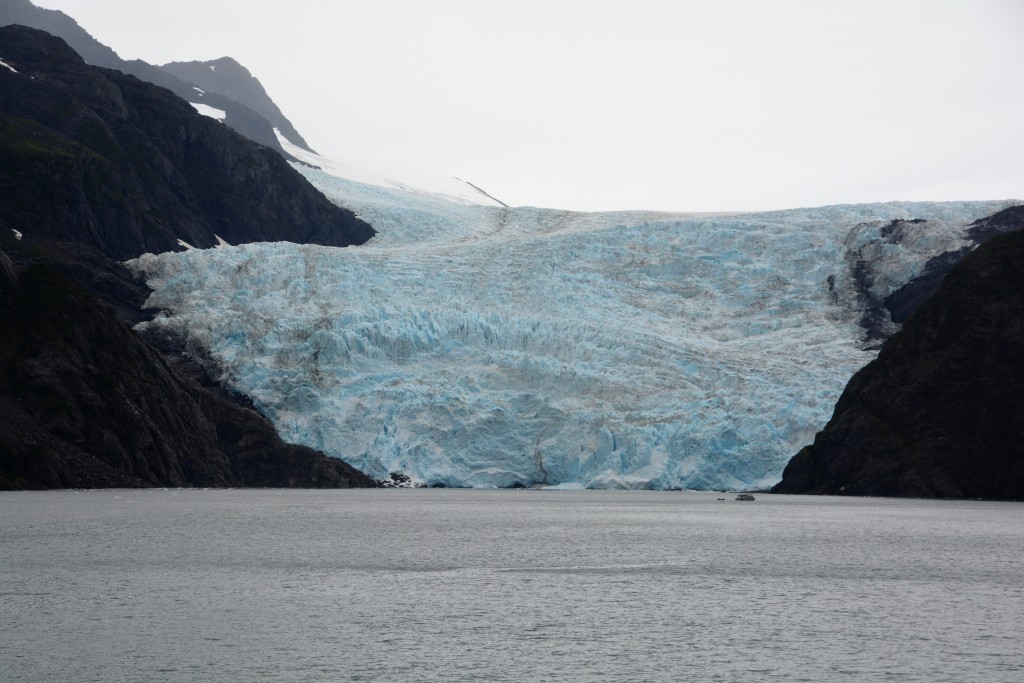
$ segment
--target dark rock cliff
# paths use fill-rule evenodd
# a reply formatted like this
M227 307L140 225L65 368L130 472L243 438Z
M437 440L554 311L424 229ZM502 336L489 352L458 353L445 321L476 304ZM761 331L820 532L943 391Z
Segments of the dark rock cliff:
M226 112L225 124L251 140L272 148L287 157L273 132L274 125L284 132L289 130L295 134L288 139L306 146L292 125L282 114L272 122L251 106L257 101L245 102L236 100L229 93L214 87L202 88L206 92L197 99L196 84L183 79L164 69L139 60L123 60L112 49L96 40L70 17L62 12L34 6L29 0L0 0L0 26L15 24L36 28L63 39L90 65L114 69L168 89L187 101L198 101ZM278 109L267 96L268 105L260 103L265 110ZM238 85L231 84L235 90Z
M198 114L193 107L168 91L114 71L89 66L60 39L33 29L11 26L0 28L0 55L15 71L0 68L0 203L5 221L30 240L41 237L85 243L119 260L146 253L180 249L179 239L200 248L217 244L215 234L233 244L251 241L288 241L336 246L364 243L374 230L348 212L333 205L274 151L251 142L215 120Z
M265 420L252 409L210 391L183 375L90 294L46 264L33 264L18 275L8 256L0 251L0 315L5 333L0 337L0 488L102 487L115 486L283 486L342 487L374 485L366 476L340 461L304 447L284 444Z
M284 444L269 423L241 397L233 396L206 382L201 369L180 354L162 354L131 330L149 291L117 261L150 252L179 248L178 238L199 246L212 246L217 235L233 243L279 239L339 246L366 241L373 233L369 226L331 204L272 150L249 141L215 120L198 115L191 106L168 91L115 71L88 66L61 40L32 28L0 27L0 56L11 68L0 67L0 315L0 488L135 486L370 486L374 483L342 461L304 447Z
M993 238L964 259L947 275L935 292L885 344L877 358L851 379L825 429L788 464L774 492L958 498L1024 499L1024 339L1024 230ZM1001 228L1020 213L1019 209L977 223L976 229Z
M974 249L996 236L1024 228L1024 205L1009 207L993 215L976 221L967 228L965 236L970 243L961 249L937 255L927 262L920 275L909 282L885 299L884 305L894 323L901 324L925 301L936 291L947 274Z
M281 132L292 143L311 151L306 142L268 94L261 83L242 65L230 57L224 57L214 60L182 62L172 62L160 66L161 69L185 82L194 84L205 93L195 92L201 99L191 100L211 104L205 99L211 92L223 95L253 110Z

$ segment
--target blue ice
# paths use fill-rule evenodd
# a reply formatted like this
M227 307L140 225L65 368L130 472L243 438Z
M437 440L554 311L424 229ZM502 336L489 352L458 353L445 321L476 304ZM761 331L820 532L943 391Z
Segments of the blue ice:
M644 212L595 213L457 205L437 197L353 183L299 167L328 197L372 223L379 235L364 246L341 249L285 243L256 244L144 256L129 263L155 290L147 304L164 312L141 328L177 334L233 388L250 396L286 440L325 450L380 478L399 470L420 483L483 487L543 484L554 487L727 489L766 486L777 481L787 460L825 424L848 378L873 357L858 325L864 303L854 287L852 264L858 258L870 264L873 296L882 297L915 276L930 256L964 245L964 226L1004 207L1004 203L888 203L727 215L669 214ZM894 219L920 218L897 245L884 240L880 229Z

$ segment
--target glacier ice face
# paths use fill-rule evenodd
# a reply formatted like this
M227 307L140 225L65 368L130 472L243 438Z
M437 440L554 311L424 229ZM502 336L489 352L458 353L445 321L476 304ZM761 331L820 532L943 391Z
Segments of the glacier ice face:
M164 311L142 328L181 335L198 354L215 362L228 386L249 395L286 438L343 458L379 479L399 470L420 482L458 486L564 485L717 489L766 486L777 481L788 458L823 426L848 378L874 355L862 347L861 303L852 272L853 255L872 270L872 295L883 296L915 275L931 255L963 246L962 227L1004 207L1005 203L894 203L731 215L673 215L637 212L590 214L529 208L467 207L425 195L357 184L299 167L326 195L370 221L379 235L367 245L342 249L279 243L143 256L129 263L155 290L148 304ZM925 218L926 222L907 225L899 244L885 239L881 229L894 219Z

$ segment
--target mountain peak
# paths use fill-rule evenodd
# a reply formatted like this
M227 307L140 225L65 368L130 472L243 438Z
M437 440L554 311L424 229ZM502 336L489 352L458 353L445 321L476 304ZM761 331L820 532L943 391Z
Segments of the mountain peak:
M1 0L0 5L0 26L15 24L35 28L61 38L82 58L89 64L111 68L115 68L122 61L115 51L96 40L70 16L58 10L45 9L34 5L28 0Z
M217 59L171 62L158 67L163 71L196 86L201 90L219 93L247 107L269 121L273 128L277 128L291 143L305 150L313 151L274 101L270 97L260 81L244 66L231 57L225 56Z
M124 60L113 50L95 39L71 17L61 12L37 7L27 0L0 0L0 27L15 24L41 30L60 38L88 64L117 70L162 87L191 102L197 101L226 112L224 123L249 139L271 148L290 159L273 132L274 127L281 130L293 143L304 149L310 148L259 83L246 68L228 56L206 62L188 62L179 64L202 65L187 70L204 80L202 84L141 60ZM197 93L196 86L204 92Z
M13 24L1 27L4 38L4 61L18 73L27 73L31 66L44 61L50 63L68 62L84 66L86 62L65 40L40 29L18 24Z
M264 240L318 241L337 246L366 241L374 232L347 212L329 203L276 153L195 112L189 104L168 91L119 72L87 65L63 40L36 29L20 26L0 27L0 54L13 69L0 69L0 159L0 185L9 188L0 199L4 220L31 240L44 237L87 244L119 260L150 251L174 250L180 239L199 246L215 246L217 233L234 243Z

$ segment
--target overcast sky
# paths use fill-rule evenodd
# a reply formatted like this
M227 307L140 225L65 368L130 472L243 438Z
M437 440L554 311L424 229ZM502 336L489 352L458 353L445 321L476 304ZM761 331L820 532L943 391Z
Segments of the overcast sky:
M39 6L62 10L125 58L140 58L153 63L232 56L250 69L315 150L334 158L396 161L434 168L471 181L511 204L575 209L756 210L868 201L1024 198L1024 0L622 0L290 0L286 2L220 0L32 0Z

